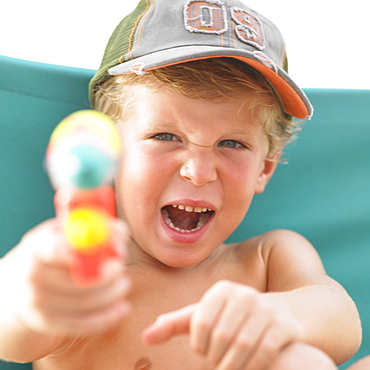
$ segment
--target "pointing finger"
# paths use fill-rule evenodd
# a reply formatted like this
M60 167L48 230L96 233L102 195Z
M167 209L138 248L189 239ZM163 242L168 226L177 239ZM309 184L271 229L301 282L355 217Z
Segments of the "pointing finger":
M195 310L196 305L190 305L181 309L174 311L158 316L157 320L143 332L143 340L145 344L153 345L161 343L166 341L172 337L177 335L189 333L190 325L191 318Z

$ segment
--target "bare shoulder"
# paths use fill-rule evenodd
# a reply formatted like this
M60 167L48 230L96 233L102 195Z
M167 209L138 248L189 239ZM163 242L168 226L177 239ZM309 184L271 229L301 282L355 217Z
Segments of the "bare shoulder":
M316 249L308 239L299 233L290 230L282 229L277 229L262 235L265 253L268 254L269 264L278 264L282 263L287 267L291 264L295 264L290 268L294 268L294 265L299 264L305 264L309 267L323 270L323 265L321 259Z
M274 255L287 253L288 254L306 253L311 255L319 260L320 259L314 247L305 237L298 233L287 229L276 229L259 235L246 240L237 245L237 248L246 251L254 250L258 251L266 262Z
M319 285L336 286L340 288L326 273L321 259L315 248L309 240L297 232L283 229L277 229L252 238L240 244L240 249L255 249L265 265L268 278L268 291L277 291L293 289L309 285Z
M294 231L286 229L277 229L265 233L260 235L259 237L264 239L264 241L270 244L271 243L275 245L297 245L297 243L308 246L312 246L308 239L302 235Z

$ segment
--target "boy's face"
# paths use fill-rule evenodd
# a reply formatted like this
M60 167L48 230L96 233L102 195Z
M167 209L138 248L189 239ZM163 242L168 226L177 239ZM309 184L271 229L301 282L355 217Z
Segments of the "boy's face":
M118 124L123 148L121 164L116 183L118 207L122 216L128 223L135 246L151 258L171 267L187 267L196 265L208 258L223 241L230 235L243 219L249 207L254 194L262 192L276 166L276 162L265 161L268 150L268 140L261 127L248 111L248 104L242 105L242 101L223 98L215 100L196 100L185 97L168 88L162 87L155 90L140 85L132 88L133 103L126 120Z

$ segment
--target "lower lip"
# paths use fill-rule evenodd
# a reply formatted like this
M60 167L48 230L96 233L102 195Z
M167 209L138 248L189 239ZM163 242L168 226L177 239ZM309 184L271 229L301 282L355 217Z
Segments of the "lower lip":
M163 228L167 234L174 242L181 243L194 243L199 241L205 233L209 227L211 222L212 222L213 216L210 217L210 218L204 226L200 229L199 230L188 233L182 233L175 230L168 226L164 220L162 216L161 219L161 223Z

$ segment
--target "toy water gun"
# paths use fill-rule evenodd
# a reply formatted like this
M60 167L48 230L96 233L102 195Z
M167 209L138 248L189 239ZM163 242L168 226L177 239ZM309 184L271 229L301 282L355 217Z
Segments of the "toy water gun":
M45 163L47 172L55 192L54 202L57 216L62 222L66 239L73 255L71 266L71 275L75 282L84 285L99 282L101 266L105 259L116 255L112 246L110 227L110 219L116 216L115 195L113 187L113 181L118 165L121 147L119 137L113 121L105 115L99 112L91 110L83 110L74 113L62 120L52 133L46 153Z

